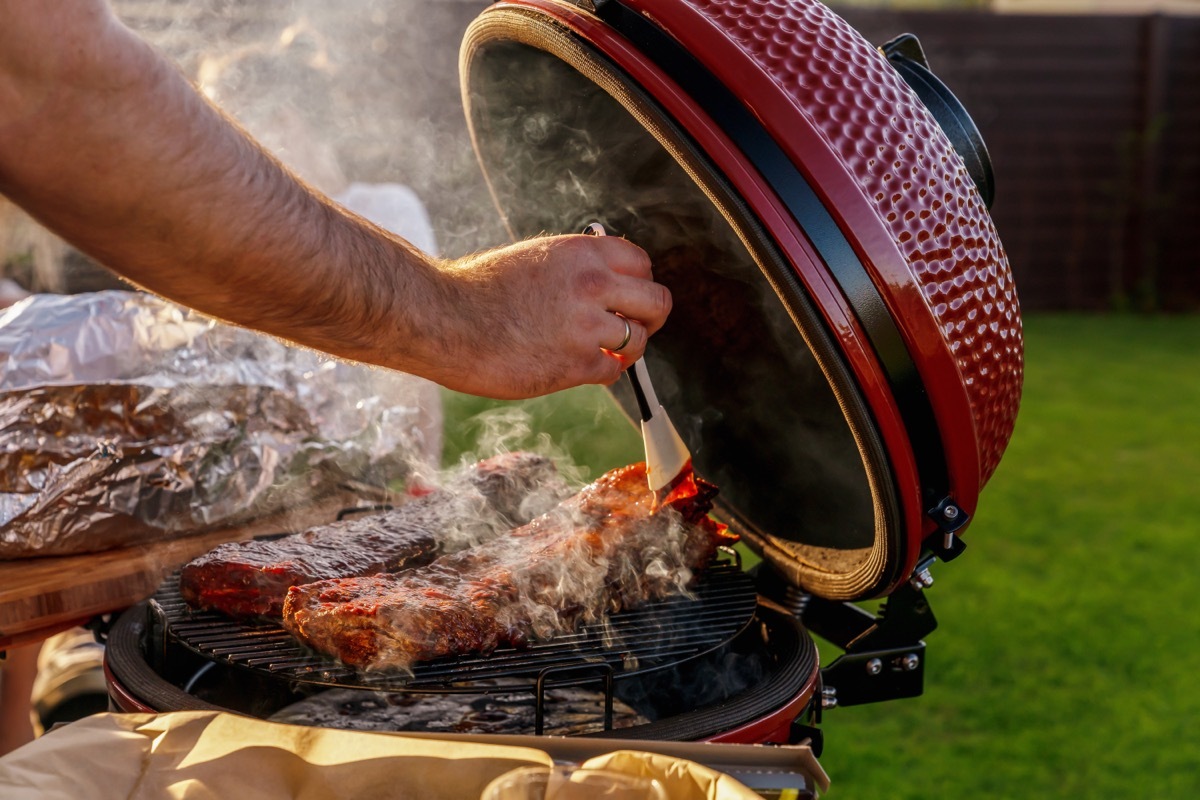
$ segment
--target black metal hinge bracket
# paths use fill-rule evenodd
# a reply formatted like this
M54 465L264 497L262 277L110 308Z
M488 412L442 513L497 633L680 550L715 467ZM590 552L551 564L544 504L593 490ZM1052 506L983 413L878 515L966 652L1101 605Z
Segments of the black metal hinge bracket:
M936 525L938 529L923 541L924 547L943 561L948 562L962 554L967 545L955 534L967 525L971 516L950 497L946 496L934 503L925 513Z
M876 615L852 603L827 600L811 596L803 610L802 619L809 630L843 650L844 654L822 670L824 693L822 700L825 707L850 706L922 695L925 663L925 637L936 629L937 623L924 592L923 583L915 578L896 589ZM926 575L933 556L927 556L913 574Z

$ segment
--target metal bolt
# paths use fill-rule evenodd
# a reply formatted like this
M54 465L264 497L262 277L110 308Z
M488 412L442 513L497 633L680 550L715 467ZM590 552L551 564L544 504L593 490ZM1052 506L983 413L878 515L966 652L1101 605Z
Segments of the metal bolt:
M905 671L913 671L917 669L920 663L920 659L918 655L914 653L910 653L894 660L895 666Z
M913 576L910 582L914 589L922 590L933 585L934 580L928 568L925 568Z
M879 675L883 669L883 663L881 659L877 658L871 658L865 665L867 674L872 676Z
M942 512L943 517L948 521L953 521L959 517L960 509L954 505L947 505Z
M822 692L821 705L823 709L830 709L837 706L836 687L823 687Z

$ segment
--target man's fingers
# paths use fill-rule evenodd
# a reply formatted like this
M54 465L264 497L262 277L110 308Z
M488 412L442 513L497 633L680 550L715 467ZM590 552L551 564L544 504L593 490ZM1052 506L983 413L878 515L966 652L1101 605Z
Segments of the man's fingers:
M663 325L672 307L672 300L669 290L661 284L621 276L617 276L606 296L608 309L627 318L640 322L650 335L657 332Z
M646 252L635 244L615 236L597 237L588 236L587 240L612 271L635 278L652 280L652 271L650 259Z
M610 314L604 338L602 338L601 348L614 352L618 352L625 348L631 343L632 337L633 324L627 319L617 314ZM610 330L616 330L620 333L611 333ZM614 329L614 323L620 327Z
M605 385L610 385L616 382L621 376L624 370L632 361L628 362L618 354L613 354L604 350L597 350L595 359L590 362L587 367L588 375L578 382Z
M591 249L591 254L603 260L603 269L595 271L600 265L593 261L585 261L590 267L585 267L576 275L577 285L584 294L599 298L606 302L608 310L641 322L651 335L662 327L671 308L670 292L663 285L654 283L649 257L641 248L623 239L601 236L578 236L575 241Z

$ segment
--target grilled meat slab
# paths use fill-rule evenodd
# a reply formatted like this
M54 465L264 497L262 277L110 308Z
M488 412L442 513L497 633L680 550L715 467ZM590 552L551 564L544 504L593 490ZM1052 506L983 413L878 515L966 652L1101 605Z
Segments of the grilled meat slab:
M181 572L180 590L184 599L195 608L215 609L237 617L261 615L279 617L288 587L326 579L394 571L431 562L437 555L469 547L530 520L554 505L569 490L549 459L529 453L507 453L478 462L448 482L447 486L390 511L328 524L276 539L226 543L187 564Z
M696 571L710 561L718 545L736 539L707 517L717 488L687 475L660 504L649 490L643 463L611 471L547 514L472 549L440 557L426 567L402 573L323 581L289 588L282 624L309 647L363 668L405 668L419 660L491 650L502 644L519 645L531 639L546 639L614 611L681 591Z

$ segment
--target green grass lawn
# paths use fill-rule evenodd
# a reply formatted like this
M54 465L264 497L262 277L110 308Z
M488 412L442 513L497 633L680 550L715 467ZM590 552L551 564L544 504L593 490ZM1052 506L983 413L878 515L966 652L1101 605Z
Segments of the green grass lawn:
M1200 317L1124 317L1032 316L1026 320L1026 383L1017 429L1004 460L983 494L964 557L936 568L937 584L928 593L942 627L930 637L926 695L915 700L832 711L826 718L827 756L822 760L836 781L831 797L1191 798L1200 796L1200 616L1190 606L1200 579Z
M927 691L922 698L831 711L825 716L826 752L821 761L834 779L830 798L1185 798L1200 797L1200 614L1190 606L1200 578L1200 317L1033 316L1026 319L1027 378L1016 434L998 471L983 494L963 558L935 566L936 585L928 593L941 627L928 640ZM639 457L639 439L611 408L601 390L585 389L520 405L532 415L532 433L522 438L509 410L491 413L490 429L507 428L512 444L554 448L588 467L586 476ZM478 400L449 397L450 458L470 447L472 426L456 423L488 407Z

